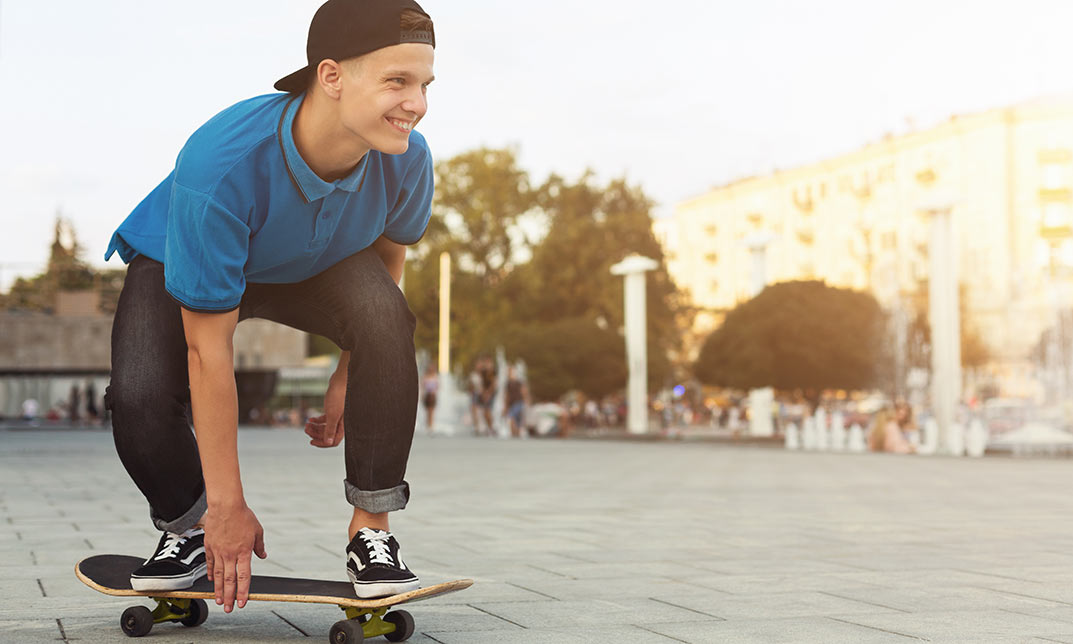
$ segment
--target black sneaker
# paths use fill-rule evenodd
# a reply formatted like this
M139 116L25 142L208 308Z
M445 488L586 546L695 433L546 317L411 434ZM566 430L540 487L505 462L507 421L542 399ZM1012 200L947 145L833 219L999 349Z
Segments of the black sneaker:
M419 588L419 579L404 565L399 553L400 547L394 536L389 532L367 528L362 528L347 547L347 573L359 598L368 599L404 593Z
M190 587L199 579L205 576L207 571L204 543L204 529L194 528L179 534L171 532L164 532L154 554L140 567L131 573L130 580L132 588L137 591L180 590Z

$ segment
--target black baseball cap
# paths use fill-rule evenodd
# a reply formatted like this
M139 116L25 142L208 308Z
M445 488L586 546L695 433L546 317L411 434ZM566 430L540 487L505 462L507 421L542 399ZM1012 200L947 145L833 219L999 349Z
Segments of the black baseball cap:
M277 90L295 93L304 92L308 86L310 77L322 60L329 59L339 61L358 56L389 46L405 43L423 43L435 47L434 30L402 31L400 27L400 16L403 10L410 9L429 16L414 0L328 0L316 12L310 25L307 43L307 65L277 81L274 86Z

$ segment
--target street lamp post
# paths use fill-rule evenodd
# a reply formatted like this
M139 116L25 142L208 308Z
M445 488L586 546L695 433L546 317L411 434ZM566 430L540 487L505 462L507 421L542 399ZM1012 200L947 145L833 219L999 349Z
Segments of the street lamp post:
M440 254L439 315L439 336L438 359L438 371L442 382L446 378L450 368L450 309L451 287L451 258L449 253L445 251Z
M633 254L611 267L612 274L624 276L624 312L626 331L626 344L628 371L627 404L627 431L633 434L644 434L647 430L647 367L646 288L645 273L658 268L659 264L653 259Z

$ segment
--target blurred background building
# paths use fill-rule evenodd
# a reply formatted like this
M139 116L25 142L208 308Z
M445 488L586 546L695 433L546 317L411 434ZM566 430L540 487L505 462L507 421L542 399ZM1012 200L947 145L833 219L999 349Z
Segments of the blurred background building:
M48 311L0 311L0 417L22 416L24 401L34 400L42 417L52 410L64 418L70 418L72 393L78 391L80 415L85 419L87 393L96 399L90 407L103 415L103 395L109 379L112 314L102 311L99 289L56 292L54 307ZM240 404L240 416L244 421L255 420L259 412L276 393L277 385L287 385L286 396L294 396L292 380L301 380L307 353L307 334L295 329L263 320L246 320L238 325L234 338L235 365Z
M669 272L700 310L694 330L698 339L720 324L724 313L749 297L753 266L746 238L763 232L770 236L766 260L767 283L815 279L837 286L869 291L897 319L922 298L926 304L929 257L930 224L925 209L940 199L951 208L962 296L963 329L970 324L987 350L988 368L1013 395L1025 395L1047 332L1059 338L1073 299L1073 98L1042 100L965 116L956 116L935 127L885 139L841 156L724 185L677 205L672 216L655 222L655 232L666 252Z

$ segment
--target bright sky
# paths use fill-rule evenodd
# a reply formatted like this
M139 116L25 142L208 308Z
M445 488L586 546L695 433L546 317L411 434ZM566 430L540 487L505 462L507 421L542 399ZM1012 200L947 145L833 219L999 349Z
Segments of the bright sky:
M574 178L589 166L603 179L624 175L659 202L658 213L670 212L676 202L733 179L832 156L912 126L924 127L950 116L1073 91L1073 1L1060 0L610 0L515 2L501 0L427 0L422 4L435 20L438 45L429 114L419 127L440 160L479 145L518 147L522 164L538 182L552 171ZM320 0L188 0L166 3L141 0L0 0L0 290L19 273L37 272L45 260L57 209L73 220L89 260L99 265L111 231L167 173L187 136L214 113L246 97L270 92L275 79L305 64L305 31Z

